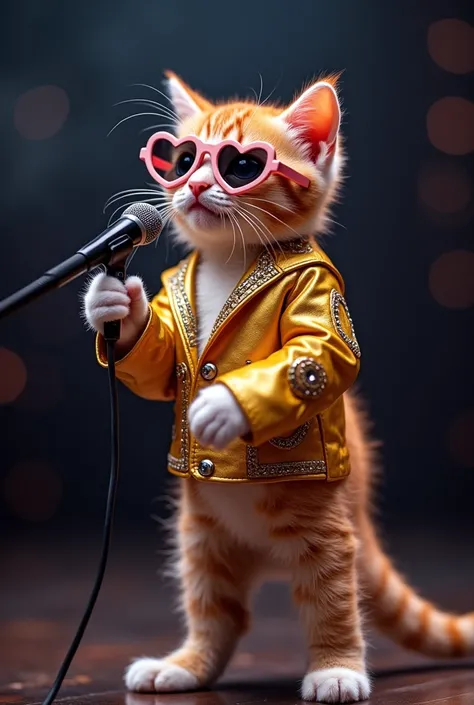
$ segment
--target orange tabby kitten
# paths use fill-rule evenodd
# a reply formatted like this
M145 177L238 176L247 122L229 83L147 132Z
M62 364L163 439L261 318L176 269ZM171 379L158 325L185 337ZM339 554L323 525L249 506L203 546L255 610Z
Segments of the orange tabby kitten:
M366 604L370 606L370 616L382 630L403 645L433 656L452 656L474 653L474 615L459 617L440 612L406 586L379 545L370 514L370 487L374 464L374 447L368 435L366 419L353 396L346 392L339 416L346 415L346 441L351 461L351 474L333 482L285 478L281 481L232 483L197 481L193 476L180 480L180 498L176 529L177 548L175 570L182 587L182 606L189 634L179 649L159 659L138 659L126 672L126 686L133 691L168 692L190 690L212 683L223 671L250 620L249 604L252 588L275 571L287 574L307 638L308 664L301 691L303 699L321 702L347 702L368 699L370 692L360 614ZM275 146L277 158L311 180L309 189L274 174L248 194L228 195L218 184L207 159L183 186L165 191L161 198L172 215L178 238L200 254L195 274L195 311L182 309L187 335L196 315L196 346L201 357L217 316L263 245L277 259L282 243L321 232L339 183L343 158L339 133L340 109L332 78L313 84L287 109L245 101L214 105L169 73L168 84L180 135L194 135L211 144L229 138L244 144L260 140ZM124 286L100 274L92 283L84 301L89 323L100 332L104 321L119 317L125 322L118 350L123 357L122 380L138 393L156 399L175 398L175 381L161 391L152 391L150 378L174 369L150 337L147 301L139 278L131 277ZM191 405L188 417L181 417L204 448L223 448L248 434L249 426L235 399L223 384L210 384ZM155 344L154 364L141 375L130 374L126 364ZM162 345L172 344L173 326L167 302L159 295ZM171 467L178 475L184 468L172 458ZM313 241L313 248L322 262L324 256ZM225 410L221 417L212 417L215 409ZM186 286L186 273L175 285ZM204 374L212 379L212 364Z

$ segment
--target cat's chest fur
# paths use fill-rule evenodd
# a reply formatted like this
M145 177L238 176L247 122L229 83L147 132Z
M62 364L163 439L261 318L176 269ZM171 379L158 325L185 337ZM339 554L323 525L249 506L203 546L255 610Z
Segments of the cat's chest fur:
M245 270L242 262L230 261L226 263L207 258L203 254L198 265L196 275L196 301L198 328L198 351L200 356L206 344L216 319L231 293L241 278Z

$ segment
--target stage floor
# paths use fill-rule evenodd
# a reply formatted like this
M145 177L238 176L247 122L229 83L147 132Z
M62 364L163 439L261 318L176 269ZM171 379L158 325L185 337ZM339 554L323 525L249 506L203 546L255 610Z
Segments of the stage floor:
M152 526L148 532L116 535L104 587L87 633L58 699L62 703L82 705L294 705L299 702L298 683L304 672L304 647L296 616L284 585L270 584L256 598L256 615L251 632L245 637L228 670L214 690L182 695L131 695L124 692L121 679L124 666L136 656L159 656L178 644L181 632L178 619L172 610L174 588L157 577L160 558L156 533ZM31 705L41 702L54 676L78 622L96 569L100 535L62 537L62 542L32 531L19 537L5 537L2 561L2 585L0 589L0 703ZM433 670L433 662L403 650L370 633L369 659L374 675L374 694L369 703L376 705L418 705L437 704L474 705L474 662L457 662L442 670ZM403 536L392 537L392 554L399 557L398 565L427 596L451 610L461 611L474 609L474 581L473 536L463 533L455 537L407 530Z

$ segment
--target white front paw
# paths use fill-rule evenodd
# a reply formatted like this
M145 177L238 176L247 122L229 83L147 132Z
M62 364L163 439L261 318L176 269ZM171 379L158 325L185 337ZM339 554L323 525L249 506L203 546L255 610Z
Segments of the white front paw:
M232 441L248 432L250 428L247 420L233 394L222 384L215 384L199 393L189 410L189 419L191 432L204 447L213 447L217 449L222 449L229 445Z
M198 679L191 673L185 669L177 665L168 663L165 659L159 659L143 658L136 661L129 666L125 674L125 682L127 689L136 692L182 692L196 689L198 686Z
M301 692L303 700L327 703L350 703L365 700L370 696L370 683L368 677L363 673L358 672L348 668L340 667L330 668L312 671L305 676L302 685Z

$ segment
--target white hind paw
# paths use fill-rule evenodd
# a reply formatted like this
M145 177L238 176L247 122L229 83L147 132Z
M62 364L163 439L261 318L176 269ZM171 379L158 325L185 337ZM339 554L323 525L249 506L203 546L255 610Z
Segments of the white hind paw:
M199 686L198 679L186 669L168 662L164 659L154 659L144 658L136 661L127 668L125 675L125 682L127 689L136 692L160 693L179 692L194 690Z
M368 677L364 674L348 668L338 667L312 671L305 676L302 685L301 692L303 700L327 703L347 703L356 702L368 699L370 692L370 683Z

